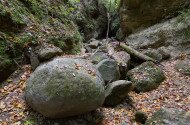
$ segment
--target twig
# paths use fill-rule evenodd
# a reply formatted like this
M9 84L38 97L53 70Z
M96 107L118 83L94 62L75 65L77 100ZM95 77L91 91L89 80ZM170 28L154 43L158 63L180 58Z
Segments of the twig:
M21 70L22 68L17 62L14 58L13 60L14 62Z

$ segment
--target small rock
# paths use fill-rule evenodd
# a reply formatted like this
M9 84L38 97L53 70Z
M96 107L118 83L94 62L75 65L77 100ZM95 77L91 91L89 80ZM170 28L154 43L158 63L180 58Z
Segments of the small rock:
M84 47L87 53L92 53L93 51L94 50L87 45L84 46L86 47Z
M178 110L179 109L167 108L163 108L159 110L160 111L155 112L151 118L146 121L145 125L190 125L190 117L186 115L186 112Z
M184 60L183 60L179 62L175 65L175 69L180 72L186 75L190 76L190 60L188 59Z
M137 111L135 114L135 121L141 123L141 124L145 124L146 121L148 117L146 113L141 111Z
M93 64L97 64L103 60L105 59L109 59L109 58L106 53L102 52L98 52L96 53L92 56L90 57L90 61L91 60Z
M120 79L120 75L119 68L116 61L112 59L105 59L103 60L97 64L97 68L100 73L102 76L102 77L105 81L106 82L115 81Z
M35 70L40 64L40 62L37 55L35 53L31 53L30 57L30 61L32 70Z
M51 44L44 43L43 45L39 47L39 50L37 50L37 53L40 60L43 61L48 60L56 56L61 54L63 51L59 48Z
M118 81L114 81L116 82L109 83L106 89L106 98L104 104L104 105L109 106L114 106L122 102L127 97L129 92L133 90L133 86L132 82L124 80L120 80Z
M138 92L145 92L153 90L157 88L161 83L162 82L165 80L165 76L163 71L157 66L154 63L150 62L144 62L144 63L138 66L131 70L127 73L127 76L131 82L135 84L135 91Z
M170 56L170 53L166 47L161 47L157 49L158 53L162 55L162 59L166 59L170 58L171 54Z
M97 46L101 45L101 42L98 40L92 39L94 40L89 40L91 41L88 45L90 48L95 49L99 47Z

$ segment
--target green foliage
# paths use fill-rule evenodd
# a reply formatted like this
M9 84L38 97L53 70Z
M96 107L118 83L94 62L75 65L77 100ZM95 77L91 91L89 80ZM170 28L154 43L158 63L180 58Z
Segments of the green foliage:
M107 9L110 13L113 13L117 11L119 6L120 0L100 0L100 3L103 3Z
M180 14L179 18L178 16L178 21L183 23L183 22L187 21L190 17L190 9L185 9L179 12Z
M24 120L23 124L26 125L35 125L37 123L37 119L34 117L30 116L30 117L25 120Z
M184 23L184 24L188 21L190 20L190 7L189 9L185 9L179 12L180 14L178 18L178 22L177 20L178 26L180 23ZM187 27L187 29L185 29L183 35L188 38L190 38L190 27Z
M29 43L37 43L43 41L47 41L45 42L51 41L51 43L57 45L65 51L65 46L70 44L72 45L80 43L83 40L78 30L77 26L70 20L70 16L72 16L72 14L76 9L77 5L80 0L65 0L61 1L61 0L56 1L36 0L15 0L13 1L7 1L8 4L5 2L0 1L0 31L5 33L7 37L5 39L10 42L12 46L16 49L15 52L15 56L21 55L23 51L23 46ZM6 46L1 46L3 52ZM25 27L19 27L20 25L23 26ZM12 27L15 27L14 31ZM69 48L72 49L74 48Z

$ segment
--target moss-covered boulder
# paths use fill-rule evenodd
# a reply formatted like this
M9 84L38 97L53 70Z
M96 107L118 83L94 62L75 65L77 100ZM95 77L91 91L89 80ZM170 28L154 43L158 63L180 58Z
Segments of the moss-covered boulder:
M165 80L165 76L163 71L157 66L154 63L150 62L144 62L144 63L138 66L131 70L127 73L127 76L131 82L135 84L135 91L138 92L145 92L153 90L157 88L161 83L162 82Z
M57 58L52 61L39 66L27 81L25 97L28 104L35 110L47 117L56 118L60 118L82 114L99 108L103 104L105 97L104 82L100 74L92 64L85 60L80 59L64 58Z
M136 32L136 31L146 27L150 26L159 22L165 18L171 17L175 15L179 10L189 6L190 5L190 1L184 0L121 0L120 6L121 20L121 27L124 34L128 35L128 34Z

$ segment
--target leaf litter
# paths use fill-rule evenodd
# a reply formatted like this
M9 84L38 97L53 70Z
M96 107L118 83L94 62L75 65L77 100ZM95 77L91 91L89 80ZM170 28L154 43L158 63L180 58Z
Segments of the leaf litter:
M137 109L143 111L148 114L149 117L158 110L163 107L171 108L175 108L186 111L190 112L190 77L185 75L181 74L174 69L174 67L178 60L174 61L167 61L160 63L164 66L163 69L166 75L166 79L157 89L150 92L142 93L138 94L134 92L130 92L129 96L133 99L136 109L132 108L126 101L119 105L115 107L103 107L98 109L102 114L102 118L100 122L98 117L94 123L105 125L139 125L134 120L134 114ZM26 103L24 99L24 92L26 84L26 81L29 77L32 71L29 65L23 66L24 71L17 80L11 78L6 81L0 89L0 125L23 125L21 124L28 125L34 125L39 124L30 120L35 119L40 119L39 121L47 120L46 118L32 110Z

